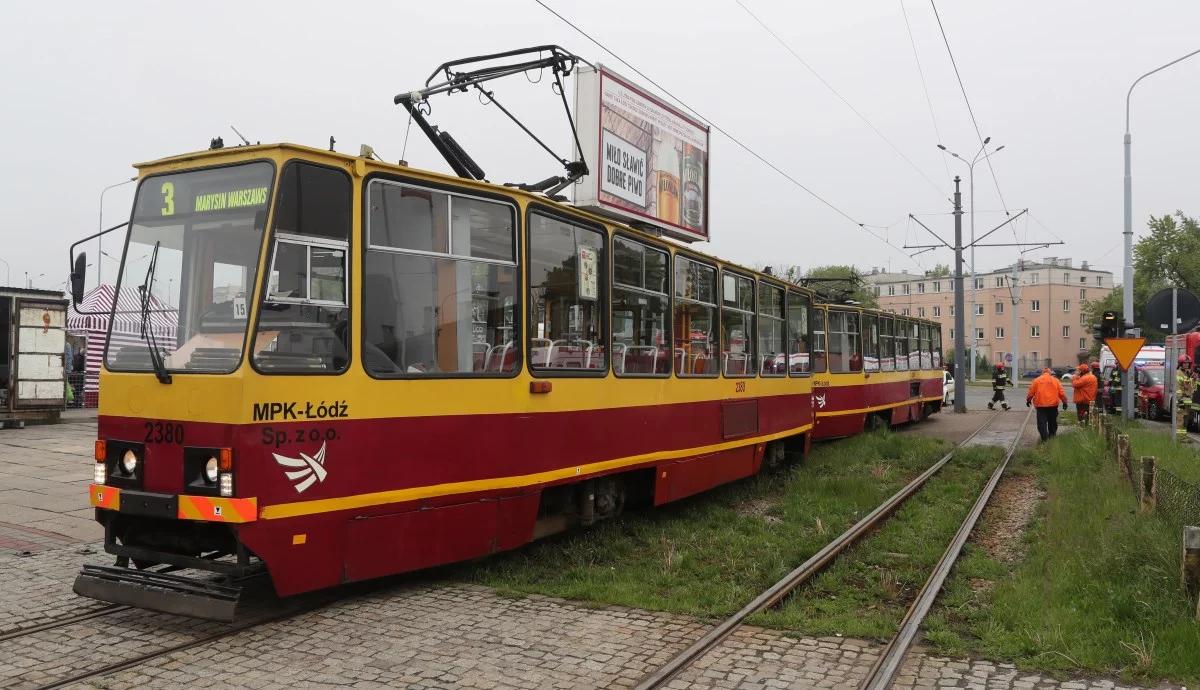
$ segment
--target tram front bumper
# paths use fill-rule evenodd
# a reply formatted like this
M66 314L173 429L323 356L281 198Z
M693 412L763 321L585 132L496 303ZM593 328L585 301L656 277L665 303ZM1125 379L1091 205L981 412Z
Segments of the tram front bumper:
M257 521L257 498L230 498L181 494L163 494L139 491L92 483L89 487L89 500L93 507L131 515L212 522L243 523Z

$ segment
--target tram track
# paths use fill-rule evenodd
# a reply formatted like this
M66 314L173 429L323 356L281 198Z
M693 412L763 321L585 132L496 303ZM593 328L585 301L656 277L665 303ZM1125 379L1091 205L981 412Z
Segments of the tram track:
M965 447L1001 417L1002 413L996 412L989 416L982 424L923 472L853 525L734 614L712 628L704 635L641 680L636 690L651 690L664 687L681 672L719 645L745 623L750 616L776 605L823 569L845 550L858 542L915 494ZM1007 453L985 488L986 496L990 497L991 492L1024 434L1030 415L1027 415ZM981 503L977 500L978 513L982 512ZM982 505L986 505L986 498L981 494ZM948 574L952 559L945 569Z
M76 614L56 617L48 619L42 622L22 627L0 634L0 642L7 641L88 620L102 616L130 609L132 607L121 605L107 605L86 610Z

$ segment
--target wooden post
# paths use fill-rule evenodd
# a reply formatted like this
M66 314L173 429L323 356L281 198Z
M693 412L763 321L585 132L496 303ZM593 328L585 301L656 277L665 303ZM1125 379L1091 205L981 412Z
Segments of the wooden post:
M1143 512L1152 512L1156 509L1157 501L1157 488L1156 481L1157 477L1156 460L1154 456L1142 456L1140 460L1141 469L1139 487L1140 506Z
M1183 529L1181 569L1181 581L1189 597L1194 597L1200 589L1200 527L1186 525Z
M1118 463L1127 479L1132 480L1131 455L1131 449L1128 435L1120 433L1117 437L1117 455Z

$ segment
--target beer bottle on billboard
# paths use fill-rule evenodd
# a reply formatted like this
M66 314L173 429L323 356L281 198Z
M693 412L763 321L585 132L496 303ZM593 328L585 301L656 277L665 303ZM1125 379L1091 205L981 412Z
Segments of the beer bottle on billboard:
M684 154L683 172L684 176L683 199L683 213L684 225L690 228L697 229L701 228L703 217L703 204L702 187L704 179L704 154L699 148L689 144L684 144L683 150Z
M657 217L664 221L678 225L680 221L680 163L678 153L674 146L660 140L655 142L658 147L658 158L656 162L657 176Z

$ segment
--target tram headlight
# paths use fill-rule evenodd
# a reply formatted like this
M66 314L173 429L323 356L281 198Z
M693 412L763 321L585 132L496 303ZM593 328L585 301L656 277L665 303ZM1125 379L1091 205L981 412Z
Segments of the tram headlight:
M137 468L138 462L137 454L131 449L124 450L121 460L121 468L125 475L133 475L133 474Z
M106 465L102 462L98 462L94 464L94 484L104 484L107 478Z
M203 472L205 480L211 484L217 484L219 472L219 460L215 457L210 457L206 462Z
M233 477L232 473L221 473L219 479L219 492L222 497L233 497Z

